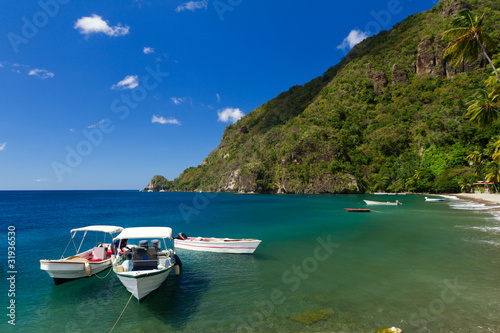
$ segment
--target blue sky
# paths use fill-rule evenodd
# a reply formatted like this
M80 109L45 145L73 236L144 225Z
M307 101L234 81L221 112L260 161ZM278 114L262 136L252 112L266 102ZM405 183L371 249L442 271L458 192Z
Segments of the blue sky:
M138 189L146 185L153 175L160 174L172 180L188 167L197 166L219 143L226 126L292 86L306 83L340 61L353 45L381 30L387 30L410 14L430 9L436 1L395 0L383 1L352 0L347 2L321 1L296 2L284 1L212 0L208 1L140 0L100 1L51 0L31 1L5 1L0 12L0 190L47 189Z

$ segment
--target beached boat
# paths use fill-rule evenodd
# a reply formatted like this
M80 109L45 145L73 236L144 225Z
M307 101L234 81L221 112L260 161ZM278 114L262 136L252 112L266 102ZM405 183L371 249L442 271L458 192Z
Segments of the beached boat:
M167 279L172 268L180 263L174 252L172 244L172 232L171 228L165 227L138 227L125 229L113 240L118 241L118 248L124 240L128 240L124 255L120 256L113 266L113 271L128 291L141 303L151 292L155 290ZM130 240L139 240L137 245L131 245Z
M446 199L444 198L431 198L425 197L425 201L428 202L438 202L443 201Z
M374 201L368 200L362 200L368 205L388 205L393 206L402 205L402 203L398 200L397 200L394 202L387 201L387 202Z
M260 244L262 240L252 239L237 239L205 237L179 237L174 240L175 247L188 250L209 252L224 253L247 254L252 254Z
M61 259L54 260L40 259L40 268L48 273L53 279L55 284L58 285L73 280L92 276L112 267L112 254L111 243L106 243L106 235L110 235L109 241L111 242L113 235L123 230L123 228L115 226L98 225L74 229L70 231L71 236L69 243L73 243L76 253L75 255L67 257L62 254ZM96 243L94 247L82 252L80 250L89 231L104 234L103 241ZM80 232L84 233L78 248L75 243L75 235Z
M370 209L360 208L346 208L346 212L356 212L365 213L370 212Z

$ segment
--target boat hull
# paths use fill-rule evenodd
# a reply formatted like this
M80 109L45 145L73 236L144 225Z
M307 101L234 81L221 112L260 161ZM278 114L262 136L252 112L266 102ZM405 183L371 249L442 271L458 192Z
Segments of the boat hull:
M440 202L445 200L445 198L431 198L425 197L425 201L428 202Z
M350 212L365 213L369 213L370 211L370 209L358 208L346 208L346 212Z
M220 253L247 254L251 254L254 252L261 242L260 240L242 240L205 238L205 240L195 240L198 238L191 238L191 237L185 240L175 239L175 247L178 249L185 249L187 250L198 251Z
M362 200L368 205L381 205L394 206L401 205L401 203L399 202L384 202L376 201L366 200Z
M129 292L133 294L140 304L152 291L153 291L160 287L160 286L168 277L173 265L172 266L158 270L139 271L125 272L122 273L116 272L117 276L121 282Z
M48 273L51 278L53 278L55 284L57 285L77 279L90 277L99 273L111 267L111 260L109 259L97 262L86 261L74 261L61 259L63 260L40 260L40 268Z

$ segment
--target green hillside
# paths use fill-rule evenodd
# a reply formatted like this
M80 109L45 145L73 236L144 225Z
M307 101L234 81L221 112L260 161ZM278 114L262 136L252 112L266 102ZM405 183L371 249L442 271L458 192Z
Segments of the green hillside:
M484 82L492 70L484 60L455 67L441 57L449 40L441 40L442 33L450 27L450 21L458 10L466 6L478 14L485 13L485 25L495 41L500 41L500 2L488 0L471 0L465 1L441 0L435 7L424 13L412 15L388 31L383 31L357 45L340 63L326 71L324 75L302 86L294 86L227 127L218 148L210 153L200 166L187 169L178 178L163 185L170 190L196 190L203 184L203 191L220 191L272 193L355 193L381 191L395 192L410 191L453 192L460 191L460 186L478 179L466 159L467 151L475 147L483 148L500 138L500 122L496 121L492 126L482 129L470 123L465 116L468 98L479 88L486 86ZM492 55L496 61L500 58L497 50Z

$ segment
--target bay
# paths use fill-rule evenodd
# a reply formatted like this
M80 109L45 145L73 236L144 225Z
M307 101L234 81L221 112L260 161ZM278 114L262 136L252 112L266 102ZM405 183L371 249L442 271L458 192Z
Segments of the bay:
M191 236L243 238L257 238L264 241L253 255L228 255L177 250L184 267L179 277L173 275L140 305L132 299L113 332L174 331L179 332L372 332L379 328L396 326L410 332L467 332L500 331L498 278L500 274L500 224L497 217L461 200L427 203L418 195L379 197L372 195L250 195L199 193L143 193L132 191L0 191L1 238L3 242L3 275L7 277L7 232L9 226L15 226L16 240L15 327L8 324L9 284L5 277L2 283L2 302L5 306L1 332L109 332L118 318L130 295L113 274L101 273L102 279L91 277L55 286L49 276L39 269L39 259L58 259L69 241L69 229L96 224L118 225L124 227L147 226L170 226L175 233L183 232ZM372 213L346 213L344 208L364 208L363 199L401 201L403 206L372 206Z

